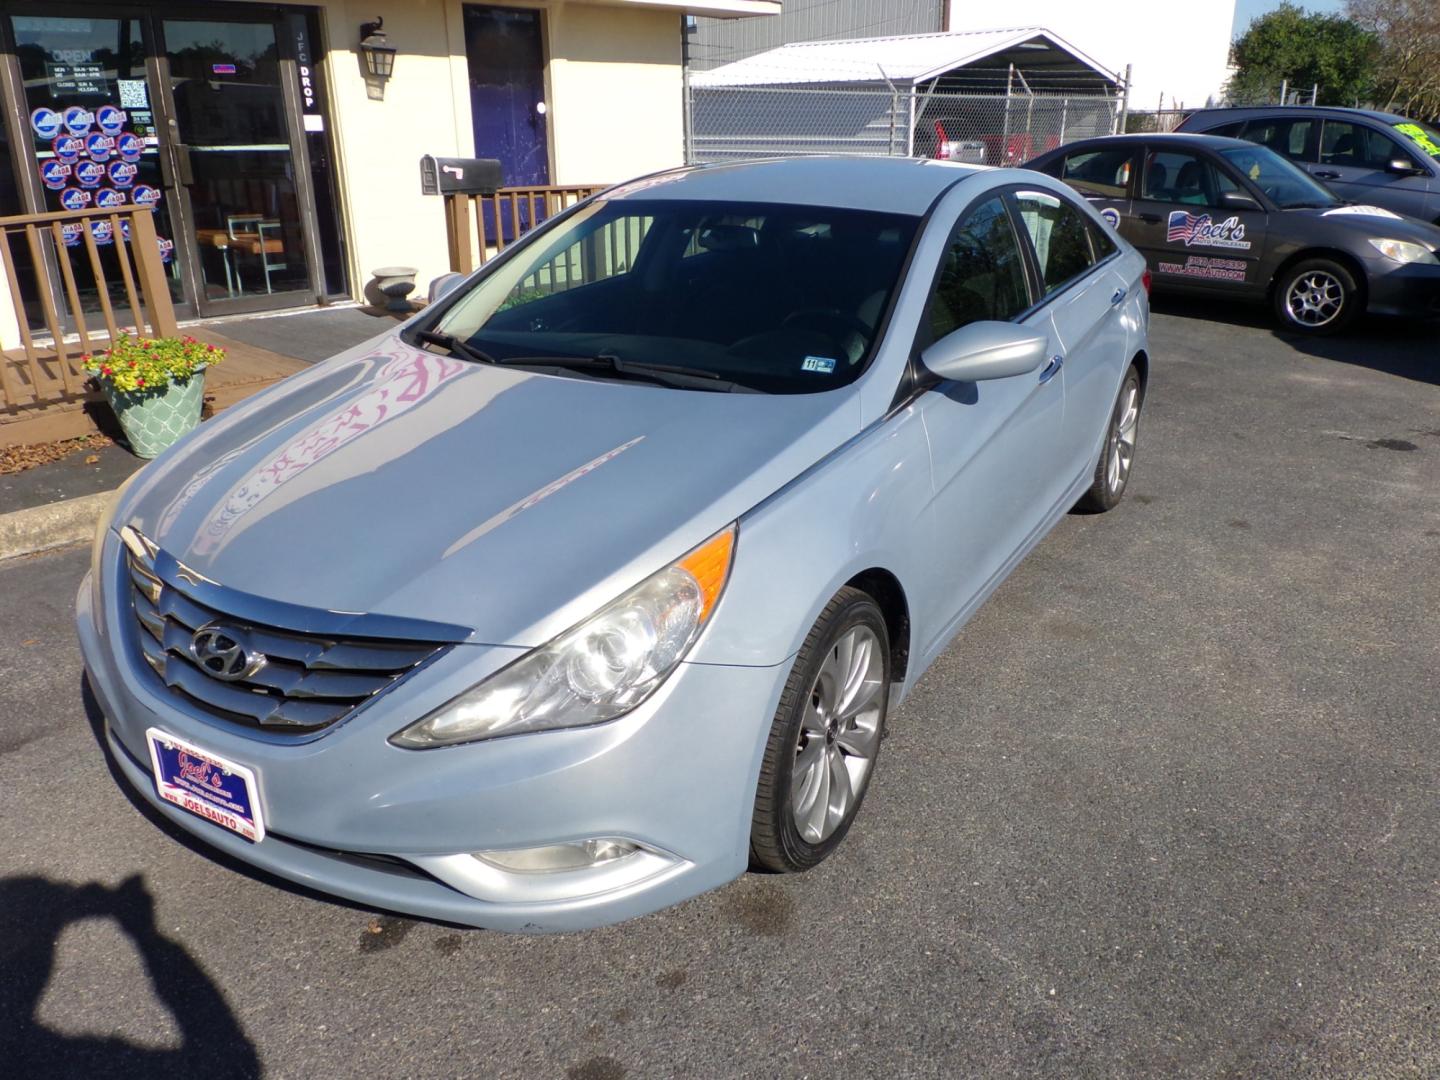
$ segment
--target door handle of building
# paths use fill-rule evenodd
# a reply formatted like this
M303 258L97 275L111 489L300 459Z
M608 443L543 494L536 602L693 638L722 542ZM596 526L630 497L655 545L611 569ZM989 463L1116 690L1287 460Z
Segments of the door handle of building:
M1128 288L1121 287L1116 289L1109 301L1112 306L1122 303L1128 294Z
M172 188L193 184L193 176L190 149L186 144L172 143L169 148L169 153L160 155L162 182L166 187Z
M1147 213L1141 213L1137 215L1139 220L1146 223L1159 223L1161 219L1159 215Z
M1320 170L1312 174L1316 177L1323 179L1339 179L1341 175L1337 172L1328 170Z
M190 146L183 144L173 144L177 169L177 179L179 184L187 186L194 183Z
M1051 358L1049 362L1039 375L1039 382L1042 384L1046 383L1055 377L1062 369L1064 362L1064 357L1060 355L1056 355Z

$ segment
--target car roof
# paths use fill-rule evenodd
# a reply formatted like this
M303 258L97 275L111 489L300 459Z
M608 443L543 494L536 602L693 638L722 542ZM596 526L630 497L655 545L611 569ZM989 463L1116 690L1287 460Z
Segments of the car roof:
M1189 115L1187 120L1202 116L1218 118L1232 116L1238 119L1284 112L1298 115L1317 114L1339 118L1359 116L1391 124L1409 122L1407 117L1379 110L1354 108L1338 106L1274 105L1270 106L1247 106L1202 108Z
M1078 148L1088 148L1100 145L1141 145L1199 146L1211 149L1225 149L1238 146L1253 149L1255 144L1242 139L1201 133L1176 132L1166 133L1155 132L1104 136L1081 139L1048 152L1041 157L1048 158L1056 154L1073 152Z
M970 176L991 171L980 166L913 158L834 156L808 156L692 166L651 175L618 185L599 196L605 199L684 199L830 206L922 216L941 193Z

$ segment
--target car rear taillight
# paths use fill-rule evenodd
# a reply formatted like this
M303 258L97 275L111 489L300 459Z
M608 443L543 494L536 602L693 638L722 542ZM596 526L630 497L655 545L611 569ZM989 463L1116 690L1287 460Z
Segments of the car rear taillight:
M1142 284L1148 298L1151 292L1152 276L1150 271L1147 266L1142 275Z

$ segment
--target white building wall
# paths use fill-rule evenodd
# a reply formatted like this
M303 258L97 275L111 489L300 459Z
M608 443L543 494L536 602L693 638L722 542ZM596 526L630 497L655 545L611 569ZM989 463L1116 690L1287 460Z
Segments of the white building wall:
M1149 110L1162 107L1201 107L1211 96L1217 99L1227 76L1235 0L1196 0L1168 3L1147 0L1026 0L1008 12L1009 25L1040 25L1052 30L1105 66L1123 74L1127 64L1132 65L1131 109ZM982 30L1002 27L994 7L971 0L950 0L947 30Z

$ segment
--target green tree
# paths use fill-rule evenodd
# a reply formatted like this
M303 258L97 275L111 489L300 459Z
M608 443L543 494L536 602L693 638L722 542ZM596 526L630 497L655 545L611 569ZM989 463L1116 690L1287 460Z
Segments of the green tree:
M1376 35L1345 16L1310 13L1289 2L1254 20L1232 47L1231 60L1235 70L1225 89L1229 104L1276 103L1283 82L1293 89L1308 92L1312 86L1318 86L1318 104L1353 105L1370 97L1375 81L1381 46Z
M1440 3L1435 0L1347 0L1346 15L1377 37L1381 50L1372 101L1378 107L1425 119L1440 119Z

